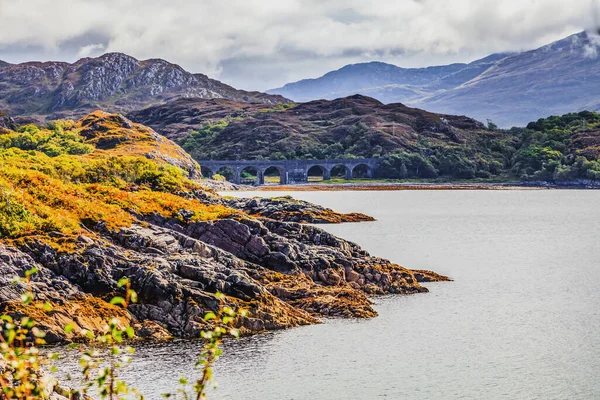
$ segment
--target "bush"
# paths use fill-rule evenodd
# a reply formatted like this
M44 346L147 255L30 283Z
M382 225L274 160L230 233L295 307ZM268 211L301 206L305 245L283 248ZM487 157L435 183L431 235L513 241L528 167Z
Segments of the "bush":
M55 121L49 124L47 129L41 129L34 125L26 125L19 128L18 131L0 135L0 148L18 148L22 150L37 150L44 153L49 156L54 157L65 154L77 155L89 153L94 150L93 146L83 143L85 139L73 131L74 125L73 121Z
M0 371L0 398L7 400L51 399L58 395L72 399L87 399L90 391L98 393L102 399L121 400L144 397L136 388L132 388L118 377L120 370L131 362L135 349L127 343L135 336L134 330L130 325L121 326L123 322L114 316L107 324L106 331L101 334L86 331L87 344L75 346L81 353L79 364L81 368L81 390L58 387L56 380L47 375L51 371L56 371L55 362L59 360L59 354L39 351L46 343L46 334L35 319L25 316L15 318L9 314L1 314L0 319L0 355L3 362ZM246 317L248 313L244 310L235 310L222 304L225 296L216 292L215 299L218 303L218 310L206 312L204 318L209 329L203 330L200 335L205 344L196 364L200 368L192 386L185 377L179 379L180 389L176 393L166 393L162 395L166 398L182 395L184 399L206 399L206 390L209 384L214 383L212 367L222 353L221 346L224 337L239 337L239 330L234 327L237 316ZM36 301L31 285L31 277L38 272L35 267L24 272L24 277L15 277L14 283L21 292L22 304L17 307L19 314L30 312L36 314L53 312L55 307L52 303ZM138 295L130 287L128 278L122 278L117 282L123 296L114 296L110 301L111 307L121 307L126 310L130 304L137 302ZM75 327L71 324L66 324L63 328L67 334L73 331Z

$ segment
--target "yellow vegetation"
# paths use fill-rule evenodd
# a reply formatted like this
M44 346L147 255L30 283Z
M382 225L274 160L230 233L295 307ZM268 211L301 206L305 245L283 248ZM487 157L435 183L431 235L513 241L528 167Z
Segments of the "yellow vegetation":
M118 123L125 121L122 117L97 112L76 123L61 121L42 129L30 125L16 132L6 131L0 135L0 238L15 238L32 235L43 235L52 231L67 234L78 234L100 221L113 229L130 225L137 215L159 214L165 217L179 217L180 210L190 210L193 214L190 220L209 220L231 215L234 210L218 205L206 205L188 195L203 188L188 177L188 173L180 168L169 164L164 160L175 156L188 157L180 148L169 141L154 138L147 128L135 125L130 128L120 128ZM117 137L118 145L100 151L95 147L108 137L110 142ZM143 156L148 150L165 152Z

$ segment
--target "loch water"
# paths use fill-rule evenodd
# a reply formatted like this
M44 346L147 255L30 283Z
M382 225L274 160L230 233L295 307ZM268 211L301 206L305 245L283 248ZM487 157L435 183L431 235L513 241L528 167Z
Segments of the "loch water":
M373 299L379 316L369 320L327 320L323 324L264 334L227 342L214 374L219 386L209 397L216 399L272 400L298 399L600 399L600 191L563 190L447 191L360 191L271 193L267 192L226 193L242 197L290 195L344 212L364 212L378 221L322 226L325 230L361 245L373 255L382 256L411 269L430 269L455 279L451 282L426 284L430 293L406 296L387 296ZM176 381L182 374L191 374L200 343L180 340L169 344L140 346L124 377L152 399L159 399L161 393L176 390ZM60 367L63 372L75 368L66 360Z

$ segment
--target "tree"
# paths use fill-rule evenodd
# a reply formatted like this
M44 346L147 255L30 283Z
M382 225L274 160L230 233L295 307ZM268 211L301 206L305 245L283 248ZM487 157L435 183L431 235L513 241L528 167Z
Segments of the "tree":
M487 119L487 126L488 130L489 130L493 131L498 129L498 127L491 119Z
M408 171L406 165L403 163L402 163L399 170L399 177L402 179L406 179L408 176Z

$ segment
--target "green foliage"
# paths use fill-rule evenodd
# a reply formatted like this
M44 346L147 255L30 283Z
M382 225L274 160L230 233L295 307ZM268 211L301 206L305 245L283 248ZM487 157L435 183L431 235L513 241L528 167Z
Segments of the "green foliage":
M202 148L212 139L229 126L232 121L238 120L241 118L235 118L227 117L227 118L213 122L207 122L201 125L201 127L196 131L191 132L185 139L184 141L180 143L181 147L189 153L193 155L197 155L197 150ZM195 157L199 159L204 157Z
M388 178L395 178L403 175L407 178L436 178L438 175L438 170L433 166L431 157L425 157L420 154L403 152L398 152L387 157L376 171L377 177Z
M82 355L79 363L82 369L82 374L84 385L82 392L86 394L95 389L103 399L115 400L133 397L143 399L136 389L130 387L123 381L118 378L118 371L131 362L131 356L135 351L133 347L124 344L124 340L134 338L134 329L129 326L123 326L116 317L109 321L108 331L100 335L95 335L91 332L87 332L87 337L93 345L86 348L80 348ZM137 303L137 294L131 290L129 279L119 279L118 287L125 287L125 297L114 297L110 303L115 305L119 305L126 309L130 303ZM67 324L64 330L68 331L73 328Z
M575 128L581 127L585 128L589 124L596 124L600 122L600 114L589 111L584 111L577 113L571 113L560 116L553 116L546 118L539 119L538 121L529 123L526 129L542 132L553 130L571 130Z
M575 146L574 141L580 134L587 135L591 132L597 132L600 128L600 114L587 111L568 114L559 117L554 116L529 123L526 129L513 130L520 138L521 146L512 157L511 173L525 180L559 182L573 181L578 179L591 180L597 180L600 176L600 163L598 159L598 152L593 150L593 141L589 152L579 144Z
M240 173L241 178L244 179L255 179L256 177L256 171L254 171L242 170Z
M80 350L81 381L83 385L80 389L65 390L57 386L57 381L47 374L56 371L54 364L59 358L58 354L41 352L39 347L46 344L44 339L46 335L34 319L26 316L16 320L10 315L4 313L0 318L0 399L8 400L52 399L58 387L60 395L73 399L96 393L104 400L144 399L143 395L118 377L120 370L131 362L135 349L126 343L135 337L134 329L116 318L111 319L104 333L98 334L88 331L81 331L88 339L86 345L73 345ZM176 394L164 394L167 398L180 395L185 399L206 399L206 390L209 384L214 383L212 366L222 353L221 346L224 336L239 337L240 332L234 326L237 316L246 317L248 313L244 310L237 311L223 304L226 299L224 295L216 292L215 296L219 301L218 311L206 313L204 318L209 328L200 332L205 344L196 364L199 368L198 375L191 387L187 378L179 379L181 387ZM25 272L24 277L16 277L12 283L25 288L21 297L23 307L38 307L48 314L54 310L50 303L34 304L35 297L31 290L31 277L39 271L34 268ZM128 309L129 304L137 302L137 293L131 289L129 278L121 278L117 284L123 291L123 296L115 296L109 303ZM74 329L74 325L68 324L64 326L65 333L70 334Z
M488 130L497 130L498 128L497 124L494 123L491 119L487 119L487 126Z
M28 235L43 235L53 231L69 235L76 234L88 226L101 221L112 229L130 225L138 215L158 214L171 218L178 218L181 209L191 211L193 220L212 219L231 213L225 207L205 204L198 200L182 194L202 190L198 184L187 177L187 172L175 166L137 155L117 155L109 151L97 151L83 155L63 154L56 156L50 156L38 150L24 150L15 146L12 139L3 143L14 147L0 149L0 239L15 239ZM58 121L48 126L53 130L42 130L32 125L22 127L20 133L10 132L0 135L0 139L13 138L23 144L23 138L37 137L43 133L53 132L62 138L77 135L73 142L81 143L82 137L69 130L70 122Z
M17 235L21 232L30 230L35 224L35 218L31 213L22 203L22 202L14 191L8 188L4 188L0 186L0 237L12 237Z
M71 181L86 183L102 183L111 184L118 187L125 187L129 184L141 185L155 190L168 192L173 191L180 187L181 183L187 175L184 171L179 168L169 164L158 164L152 161L142 157L123 156L119 157L112 156L107 158L97 159L82 164L79 174L70 176Z
M63 154L76 155L87 154L94 150L93 146L83 143L83 139L74 129L74 123L71 121L52 121L44 130L34 125L26 125L19 128L17 132L12 132L0 134L0 149L17 148L24 150L36 150L42 152L51 157L55 157Z
M403 163L402 163L398 171L398 175L400 179L404 179L408 178L408 170L405 164Z
M44 379L43 368L48 365L55 355L47 357L40 355L40 347L47 343L44 341L45 333L39 328L34 320L25 316L19 319L14 319L9 314L0 315L0 325L1 329L0 336L0 385L1 389L0 398L5 399L46 399L49 395L47 389L49 385L53 384L52 380ZM32 269L25 272L25 277L16 277L12 283L26 288L21 297L24 306L31 306L34 299L30 286L31 276L36 273L37 269Z
M186 400L196 399L197 400L207 400L206 391L209 384L214 384L213 371L212 366L218 359L222 355L221 344L224 337L228 336L237 338L240 334L239 330L233 326L237 316L245 317L248 315L246 310L241 310L235 311L231 307L222 305L225 296L218 292L214 295L219 301L219 306L217 312L209 312L205 314L204 320L212 325L212 329L201 331L201 337L206 341L196 365L201 371L198 377L193 384L190 384L190 379L183 377L179 380L181 387L176 394L170 393L164 394L164 398L176 397L178 393Z
M264 108L259 110L260 113L279 112L286 111L295 107L296 107L296 103L286 103L284 104L278 104L270 108Z

